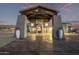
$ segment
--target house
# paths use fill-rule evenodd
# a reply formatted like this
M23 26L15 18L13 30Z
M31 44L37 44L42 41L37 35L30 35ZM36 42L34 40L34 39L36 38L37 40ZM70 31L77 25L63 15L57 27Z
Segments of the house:
M40 34L42 37L43 35L43 39L47 32L49 34L47 35L53 39L58 37L56 35L57 30L61 28L62 29L63 28L62 25L61 16L57 14L60 12L54 9L52 9L38 5L38 6L33 7L29 8L27 8L23 10L20 11L20 15L18 16L17 25L16 23L16 28L19 28L21 32L20 38L22 38L31 37L33 33L33 38L35 36L36 39L36 36Z
M47 53L48 55L47 51L52 51L48 53L52 54L50 53L52 53L53 49L53 43L55 39L58 39L57 35L57 31L60 29L63 29L62 25L61 16L57 14L60 12L54 9L51 9L43 6L37 5L39 6L35 6L30 8L29 7L25 9L20 11L20 15L18 15L17 24L16 25L16 29L19 29L20 31L20 39L29 39L30 42L34 42L33 43L29 43L28 45L30 50L31 49L33 51L37 51L41 54L46 54ZM47 52L42 52L42 51L46 51Z
M72 24L70 23L62 23L63 29L65 34L66 33L73 31L72 30Z

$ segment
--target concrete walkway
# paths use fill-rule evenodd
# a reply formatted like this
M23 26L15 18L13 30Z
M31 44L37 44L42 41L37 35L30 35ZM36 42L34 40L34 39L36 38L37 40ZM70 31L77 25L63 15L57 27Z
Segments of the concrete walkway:
M30 41L26 41L28 40L26 39L15 40L17 39L13 38L13 34L11 33L1 33L0 31L0 54L3 55L1 54L5 55L3 54L8 55L41 55L39 54L44 55L78 55L79 53L79 37L78 39L79 36L69 36L65 38L69 38L68 39L62 40L54 40L54 42L51 46L54 48L50 49L54 51L50 51L50 50L46 52L45 50L44 52L45 49L48 50L45 48L51 44L47 45L47 43L45 42L39 42L37 39L37 42ZM40 49L41 47L41 51Z

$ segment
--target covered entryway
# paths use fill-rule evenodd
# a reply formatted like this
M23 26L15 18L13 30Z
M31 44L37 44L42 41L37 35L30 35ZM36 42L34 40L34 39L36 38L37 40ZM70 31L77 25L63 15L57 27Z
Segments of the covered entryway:
M46 50L47 51L51 50L50 49L50 47L52 51L52 49L53 45L52 47L53 41L53 35L52 37L53 31L53 27L52 23L53 23L51 18L52 16L48 14L44 13L46 14L39 13L41 14L37 13L35 14L29 15L28 18L29 24L28 22L27 30L28 28L27 33L27 37L33 42L35 42L31 45L30 46L30 47L32 50L44 52ZM33 48L32 46L33 44ZM51 23L51 24L50 25L50 23ZM52 25L52 26L51 27L51 25ZM49 50L48 49L49 47Z
M52 36L53 32L51 31L53 31L53 27L49 25L49 21L51 20L45 19L31 19L35 21L30 21L30 23L28 23L27 29L28 27L27 33L27 37L33 40L36 40L40 38L42 39L40 40L47 41L51 42L53 38Z
M47 51L48 53L51 52L52 54L53 48L53 42L54 44L53 40L56 38L56 31L60 28L62 28L61 21L60 17L57 15L58 11L49 9L50 8L43 7L41 6L37 6L35 7L23 10L20 11L21 14L18 18L17 24L16 27L20 29L21 33L20 38L26 38L28 41L28 45L31 50L36 51L37 51L43 54L44 51L45 55Z

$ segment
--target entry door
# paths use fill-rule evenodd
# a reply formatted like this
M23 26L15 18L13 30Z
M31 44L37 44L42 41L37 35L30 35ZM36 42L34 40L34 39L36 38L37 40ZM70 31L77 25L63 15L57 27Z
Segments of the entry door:
M40 52L42 55L42 53L46 53L46 51L49 52L51 52L53 48L53 40L52 35L53 31L52 33L53 29L52 30L53 26L50 26L50 23L46 21L43 21L46 19L36 19L36 21L32 22L30 22L31 26L29 26L29 30L30 30L28 33L29 38L31 39L31 43L28 44L31 46L29 46L31 50L38 52ZM33 31L33 29L34 29L34 30Z
M41 19L37 20L36 21L36 44L37 46L36 51L37 51L41 53L51 52L53 48L53 44L52 35L52 27L48 25L50 25L49 22L46 21L45 23L44 19L39 20Z

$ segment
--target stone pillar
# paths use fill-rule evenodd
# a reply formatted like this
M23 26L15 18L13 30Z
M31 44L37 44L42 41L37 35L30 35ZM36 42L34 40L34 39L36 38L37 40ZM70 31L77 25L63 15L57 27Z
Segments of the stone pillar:
M52 26L52 23L53 19L50 19L49 24L49 26Z
M57 38L56 33L58 29L63 28L62 25L62 21L60 15L54 15L53 20L54 18L54 38Z
M24 15L19 15L18 18L16 26L16 28L19 28L20 30L20 38L26 38L27 36L27 17Z

